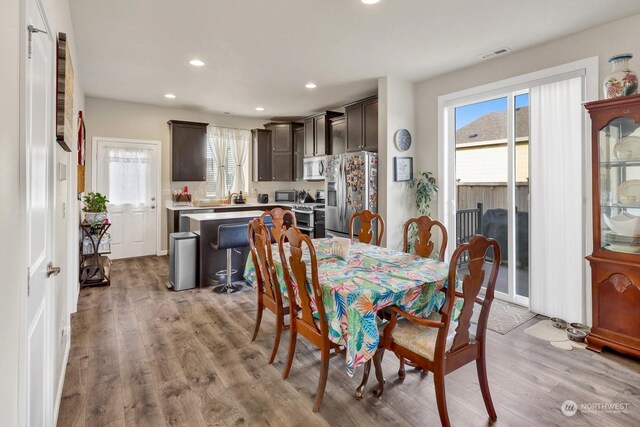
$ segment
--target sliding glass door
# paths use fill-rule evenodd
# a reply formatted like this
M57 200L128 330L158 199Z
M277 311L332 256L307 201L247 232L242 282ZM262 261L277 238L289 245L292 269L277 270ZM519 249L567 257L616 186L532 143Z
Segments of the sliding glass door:
M450 141L456 141L451 146L453 151L455 183L449 192L455 201L455 244L466 242L473 234L482 234L497 240L501 248L501 267L496 286L496 295L500 298L528 305L529 287L529 122L529 97L527 91L506 93L502 96L465 103L451 108L452 124L450 128Z

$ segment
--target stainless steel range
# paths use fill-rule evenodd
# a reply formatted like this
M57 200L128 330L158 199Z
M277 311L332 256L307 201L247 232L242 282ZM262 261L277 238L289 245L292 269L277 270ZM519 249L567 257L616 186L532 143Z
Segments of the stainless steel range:
M299 201L303 203L297 203L293 205L292 210L295 215L298 228L304 233L313 238L325 237L324 226L324 212L325 208L324 197L324 191L318 191L316 194L315 202L309 202L309 200L313 200L313 198L303 198ZM307 202L302 202L304 200Z
M294 204L292 208L296 218L297 226L303 233L308 235L312 238L316 237L314 232L315 226L316 208L324 208L324 204L318 203L305 203L303 204Z

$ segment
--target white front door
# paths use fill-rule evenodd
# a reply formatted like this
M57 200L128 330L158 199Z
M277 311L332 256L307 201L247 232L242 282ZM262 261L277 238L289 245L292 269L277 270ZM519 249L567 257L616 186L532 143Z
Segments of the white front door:
M96 175L95 190L106 195L109 201L109 219L112 224L109 230L111 246L111 258L115 259L155 255L158 240L159 220L158 196L159 180L159 142L100 138L96 138L95 171Z
M47 266L52 258L53 206L53 184L55 129L53 121L53 38L44 18L44 14L36 0L27 0L26 5L26 24L32 27L24 28L31 39L31 58L26 60L25 75L25 88L26 92L25 115L26 206L28 273L29 288L27 302L27 347L26 351L27 377L27 426L53 426L53 399L54 395L53 372L51 298L54 277L48 277Z

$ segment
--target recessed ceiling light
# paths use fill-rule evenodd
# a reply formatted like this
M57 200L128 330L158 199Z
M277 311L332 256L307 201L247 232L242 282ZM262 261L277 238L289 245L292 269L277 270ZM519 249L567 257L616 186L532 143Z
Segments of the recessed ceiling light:
M375 4L379 2L381 0L361 0L362 2L362 3L370 5L371 4Z
M259 107L261 106L257 107L254 109L257 111L264 111L264 107Z
M169 93L168 93L164 95L165 97L166 98L171 99L175 99L176 97L176 95Z
M201 67L205 65L206 64L202 61L198 59L194 59L189 62L192 66Z
M305 87L309 89L313 89L317 87L318 86L314 83L310 82L306 84Z

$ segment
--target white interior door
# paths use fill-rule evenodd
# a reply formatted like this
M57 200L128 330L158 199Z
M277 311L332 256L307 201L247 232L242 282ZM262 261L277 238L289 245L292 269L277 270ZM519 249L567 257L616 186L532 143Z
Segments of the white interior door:
M109 230L111 245L111 258L115 259L155 255L158 240L159 220L159 211L157 207L159 182L159 143L155 141L145 141L96 138L95 172L96 182L95 189L109 198L109 219L112 224Z
M31 57L26 60L25 75L26 100L25 104L26 128L25 136L26 194L28 276L29 284L27 303L27 352L26 356L27 370L27 426L49 426L53 424L53 399L54 395L53 374L51 298L54 277L48 278L48 263L52 259L53 185L54 146L55 142L53 118L53 39L46 25L46 20L36 0L27 0L26 5L26 22L32 30L25 28L31 39ZM35 32L36 29L47 32Z

